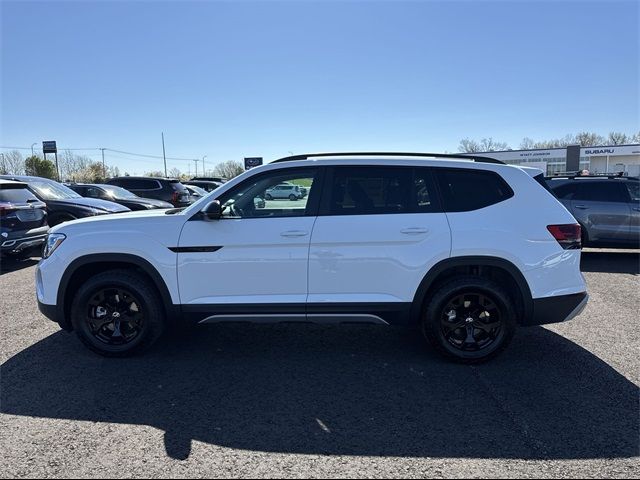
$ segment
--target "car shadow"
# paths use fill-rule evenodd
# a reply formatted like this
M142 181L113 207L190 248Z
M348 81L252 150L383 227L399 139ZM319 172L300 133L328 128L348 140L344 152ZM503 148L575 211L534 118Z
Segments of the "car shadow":
M583 251L581 257L581 271L586 272L623 273L636 275L640 274L640 251L635 252L599 251Z
M20 270L36 265L41 258L34 258L28 257L24 258L2 257L0 260L0 275Z
M630 457L638 455L638 387L595 356L570 341L540 327L520 330L509 350L488 364L473 367L444 362L412 332L378 327L348 326L343 327L226 325L206 327L189 334L175 334L144 355L128 359L105 359L87 352L70 334L58 332L7 360L1 367L0 411L5 414L60 419L148 425L164 430L166 454L175 459L188 458L192 440L244 450L309 454L420 457L518 458L523 459L572 459Z

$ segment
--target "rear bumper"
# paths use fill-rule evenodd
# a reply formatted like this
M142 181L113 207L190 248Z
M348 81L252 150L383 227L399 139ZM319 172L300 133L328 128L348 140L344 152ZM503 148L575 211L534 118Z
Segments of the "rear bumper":
M576 294L564 295L533 299L533 314L524 325L542 325L562 322L571 320L580 314L585 308L588 302L589 297L586 291Z

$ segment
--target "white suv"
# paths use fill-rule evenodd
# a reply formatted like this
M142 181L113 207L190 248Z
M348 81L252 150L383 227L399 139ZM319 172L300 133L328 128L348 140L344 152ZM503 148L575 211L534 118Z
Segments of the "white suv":
M215 323L241 321L272 322L366 323L419 327L437 350L449 358L468 363L485 360L497 354L510 342L516 327L566 321L579 314L587 303L586 285L580 270L580 227L572 216L544 186L541 171L505 165L492 159L457 154L370 154L318 154L289 157L253 169L228 182L186 209L156 210L88 218L53 227L36 274L37 296L40 310L67 330L73 330L90 349L107 356L121 356L142 350L156 340L171 322ZM301 202L267 202L264 208L256 208L254 200L284 182L307 185L309 193ZM278 281L273 281L273 270L279 271Z
M299 186L295 185L287 184L281 184L270 188L265 191L264 197L266 200L279 199L289 199L293 201L301 199L304 196Z

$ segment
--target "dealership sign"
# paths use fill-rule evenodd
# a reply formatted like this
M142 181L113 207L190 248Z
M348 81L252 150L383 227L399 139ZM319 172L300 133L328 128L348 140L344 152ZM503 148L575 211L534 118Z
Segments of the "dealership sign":
M245 157L244 160L244 164L245 170L259 166L263 164L263 157Z
M56 141L44 141L42 142L43 146L43 152L44 154L51 153L57 153L57 148Z

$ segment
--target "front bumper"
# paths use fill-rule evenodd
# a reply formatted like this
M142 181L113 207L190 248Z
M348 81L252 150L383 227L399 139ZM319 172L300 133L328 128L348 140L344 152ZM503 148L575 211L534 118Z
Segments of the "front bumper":
M3 253L18 253L42 245L45 241L48 234L33 235L19 238L3 240L0 244L0 248Z
M562 322L571 320L580 314L586 307L589 297L586 291L574 294L533 299L533 313L525 325L542 325Z

